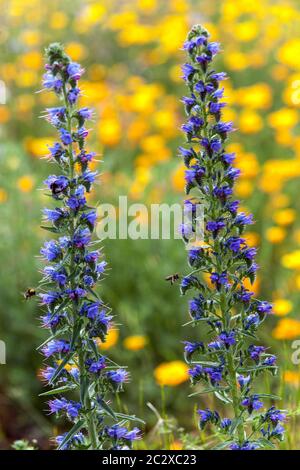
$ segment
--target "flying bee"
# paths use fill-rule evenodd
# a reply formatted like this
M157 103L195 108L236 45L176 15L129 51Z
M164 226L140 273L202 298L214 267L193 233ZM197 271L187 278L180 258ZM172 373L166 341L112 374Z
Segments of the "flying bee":
M36 290L33 288L28 288L24 293L23 295L25 300L27 300L36 295Z
M170 282L171 286L172 285L177 281L178 281L180 277L178 273L176 273L171 275L170 275L165 278L165 280Z

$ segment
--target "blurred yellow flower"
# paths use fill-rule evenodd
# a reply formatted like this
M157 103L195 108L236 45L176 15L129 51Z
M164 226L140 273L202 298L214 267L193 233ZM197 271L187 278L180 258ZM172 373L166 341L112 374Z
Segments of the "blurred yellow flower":
M259 172L259 164L257 158L255 154L250 152L243 152L242 150L238 150L238 152L236 156L236 165L241 171L241 178L253 178L257 176Z
M245 198L249 196L253 193L254 187L251 181L244 179L242 179L236 182L235 191L236 195L240 197Z
M239 118L239 127L240 131L247 134L251 134L259 132L263 127L263 121L261 117L258 113L255 112L250 110L245 110L240 113Z
M292 385L296 387L298 387L300 383L300 373L297 371L285 370L283 374L283 379L287 384Z
M258 109L263 110L267 109L271 106L272 102L272 93L271 88L268 84L264 83L257 83L250 86L240 88L235 91L235 99L236 103L248 109Z
M28 151L34 156L38 157L42 157L48 154L49 152L48 145L52 145L51 144L54 140L50 138L26 138L25 141L25 146L27 150Z
M259 31L257 23L255 21L247 20L249 21L244 21L233 26L232 32L237 39L242 42L247 42L251 41L257 37Z
M292 224L295 220L297 216L296 210L288 208L276 211L273 215L273 220L279 225L286 226Z
M61 29L65 28L68 22L68 16L62 11L55 11L50 17L50 27L53 29Z
M292 269L300 269L300 250L296 250L283 256L282 259L282 264L285 268Z
M183 448L183 446L181 442L176 440L172 442L170 446L170 450L182 450Z
M266 239L270 242L274 244L281 243L284 239L286 235L286 231L281 227L273 226L275 227L271 227L266 230Z
M184 190L184 180L185 168L183 164L182 164L173 172L172 177L172 186L176 191L181 192Z
M35 70L40 70L42 66L43 61L43 57L41 53L37 51L32 51L21 55L21 63L23 67L26 67Z
M286 299L276 299L273 303L273 310L276 315L280 316L284 316L288 314L292 311L293 307L293 303L290 301Z
M31 175L24 175L17 180L17 186L19 190L26 193L31 191L34 185L34 181Z
M65 49L66 53L72 57L72 60L77 61L79 61L83 59L86 55L86 49L82 44L75 42L71 42L67 44L66 43Z
M121 138L121 124L116 116L106 117L101 119L99 123L98 128L98 133L100 140L102 144L111 147L116 146L119 142Z
M3 203L7 201L8 197L8 195L5 189L4 188L0 188L0 203Z
M282 108L277 111L272 113L268 115L268 121L271 127L276 128L288 127L289 128L293 127L297 124L299 120L299 116L297 111L295 109L283 108Z
M143 335L133 335L125 338L123 342L125 348L129 350L134 351L140 350L144 348L148 342L148 338Z
M276 327L273 331L273 336L275 339L282 340L288 340L296 338L300 335L300 321L292 319L286 318L284 318L279 321Z
M8 108L6 106L2 105L0 107L0 123L2 123L2 124L8 121L10 117L10 112Z
M102 350L107 350L114 346L117 342L119 337L119 330L114 328L110 328L106 337L106 341L104 342L102 342L100 338L96 338L96 342L99 349Z
M189 369L186 363L182 361L176 360L175 361L167 362L162 363L154 369L154 374L156 381L159 385L176 386L188 380L189 379L188 370Z
M298 38L294 38L290 39L281 46L278 51L278 58L280 62L289 66L294 69L299 69L300 67L300 63L298 59L298 55L300 48L300 39Z

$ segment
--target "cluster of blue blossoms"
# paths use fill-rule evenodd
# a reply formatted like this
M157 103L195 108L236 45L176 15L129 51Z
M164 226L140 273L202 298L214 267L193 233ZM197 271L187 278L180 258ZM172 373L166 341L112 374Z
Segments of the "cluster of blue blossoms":
M185 176L187 195L192 191L192 197L185 201L185 207L192 214L191 223L182 227L183 238L188 245L188 260L193 271L181 280L181 293L196 291L189 303L190 323L201 326L202 342L185 342L185 357L190 367L189 373L193 384L199 386L202 382L206 387L198 393L212 393L231 409L230 416L222 418L218 412L209 409L199 410L200 428L213 425L222 438L221 447L236 450L249 450L274 447L274 441L283 439L285 414L272 406L269 410L264 409L263 398L274 400L274 396L253 391L254 380L266 371L275 375L277 371L276 356L269 353L265 347L255 344L257 329L272 311L272 304L256 299L246 286L254 281L258 266L255 261L256 249L248 246L243 235L246 226L253 223L252 216L239 211L239 202L233 198L234 183L241 172L233 166L235 157L234 153L227 153L224 145L229 133L234 130L231 122L223 122L222 115L224 89L219 85L226 77L226 73L217 73L211 67L212 60L219 51L219 43L209 42L209 33L199 25L192 28L184 45L190 61L183 65L183 76L190 94L182 99L188 119L182 128L186 136L186 145L180 148L180 153L186 167ZM204 243L191 243L196 229L196 204L204 204ZM203 275L210 279L210 283L204 282Z
M128 371L101 354L97 345L99 341L104 342L113 317L109 308L93 289L98 281L103 278L106 266L101 250L96 248L91 240L96 220L96 210L88 205L86 196L98 174L88 168L96 154L86 151L85 142L89 132L84 125L92 116L92 111L86 107L78 108L77 102L81 92L78 83L83 71L80 65L71 61L59 44L52 44L46 51L48 60L43 84L45 88L54 91L63 104L59 107L47 108L45 117L58 131L60 141L49 147L49 158L59 169L59 174L49 176L44 182L54 203L52 208L44 209L45 229L56 234L57 238L46 242L41 250L41 254L49 265L45 266L40 296L45 312L42 318L42 326L50 330L50 336L39 349L51 363L42 372L43 379L54 388L42 395L53 395L67 393L73 398L77 397L77 401L61 397L50 400L49 405L50 412L65 417L74 424L68 433L55 438L59 449L117 449L130 448L133 441L141 437L138 429L127 430L127 422L135 417L114 412L110 405L112 395L122 390L123 384L128 381Z

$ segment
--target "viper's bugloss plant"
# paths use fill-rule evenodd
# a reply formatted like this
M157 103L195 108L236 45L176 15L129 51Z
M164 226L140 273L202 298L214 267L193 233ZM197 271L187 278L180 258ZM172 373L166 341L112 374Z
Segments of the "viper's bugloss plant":
M84 125L92 116L92 111L86 107L80 108L77 104L81 92L78 83L83 71L80 65L70 60L60 44L53 44L46 50L47 62L43 84L45 88L55 92L61 102L61 106L46 109L45 117L57 130L60 140L49 147L51 161L58 167L59 173L50 176L44 181L55 204L52 208L44 209L45 229L56 234L56 239L46 241L41 253L47 262L52 263L44 267L44 276L41 282L41 301L46 311L42 318L43 327L49 329L50 335L40 348L49 364L42 372L42 377L53 388L42 395L56 395L49 402L50 413L65 417L74 425L64 434L55 438L59 449L129 449L134 441L140 437L139 428L127 429L127 423L136 417L113 411L111 403L115 394L121 391L129 376L128 372L100 352L98 342L104 342L113 317L110 309L94 290L96 283L103 278L106 266L101 249L96 249L92 237L96 219L96 210L88 205L86 198L98 173L89 169L89 164L96 155L86 150L85 142L89 132Z
M222 110L225 104L222 100L224 91L219 83L226 78L225 73L216 73L210 65L220 47L218 43L210 42L208 32L197 24L189 33L183 49L188 53L188 62L183 65L183 76L190 94L182 99L188 119L182 128L186 135L186 145L179 150L185 164L186 193L194 192L195 198L185 201L185 206L192 214L191 224L182 227L185 242L189 243L188 260L193 271L182 279L181 288L182 295L195 290L195 295L189 302L190 323L200 328L199 342L185 342L185 358L190 367L189 374L193 385L205 384L199 393L213 393L223 404L229 415L223 417L215 410L208 409L198 410L200 428L204 429L208 425L214 426L222 442L216 447L236 450L251 450L261 448L275 448L274 442L283 440L285 414L274 406L264 409L264 400L277 399L272 395L255 391L256 382L262 382L262 374L267 373L275 375L277 371L276 358L266 347L257 344L257 330L273 309L270 303L256 299L253 293L245 286L254 282L257 269L255 261L256 249L248 246L243 235L246 226L253 223L252 216L239 211L239 203L233 196L234 183L240 172L233 166L235 155L225 151L225 143L228 135L233 129L232 123L222 121ZM196 203L204 206L204 238L202 244L190 246L190 233L195 230ZM204 282L206 277L210 282Z

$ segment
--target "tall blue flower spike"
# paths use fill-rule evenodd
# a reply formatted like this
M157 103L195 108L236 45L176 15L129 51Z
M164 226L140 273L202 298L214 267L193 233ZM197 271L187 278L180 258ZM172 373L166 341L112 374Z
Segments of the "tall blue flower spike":
M139 428L127 429L127 422L137 420L135 417L116 412L111 407L114 395L121 390L129 375L125 369L100 353L98 342L105 342L112 319L111 310L94 290L96 283L103 278L106 266L101 249L95 249L92 234L96 221L96 209L88 206L86 196L98 174L88 168L95 154L86 150L86 139L89 133L85 126L86 120L92 118L92 111L86 107L81 108L76 105L81 92L77 83L84 71L80 65L71 61L60 44L53 44L46 50L47 62L43 84L45 88L54 92L61 101L61 106L46 109L45 117L57 130L60 140L49 147L49 160L58 167L60 173L47 177L45 184L54 202L52 209L44 209L45 229L57 235L55 240L46 241L40 253L51 264L44 267L44 276L41 282L41 302L45 310L42 320L43 327L49 330L49 337L40 348L46 359L52 362L42 372L42 376L51 389L41 395L57 397L49 401L50 412L67 418L72 424L69 431L55 439L59 449L131 449L132 442L140 437Z
M218 412L210 409L198 410L200 428L204 429L208 425L214 426L219 434L221 442L217 447L238 450L251 450L261 448L275 448L274 442L282 440L284 429L281 423L285 420L285 414L274 407L264 409L264 399L273 400L274 396L254 391L255 382L261 381L261 374L268 372L275 375L277 371L275 356L269 353L265 347L256 345L258 328L272 311L272 304L254 298L254 294L247 289L246 281L254 282L257 268L255 261L256 249L248 246L242 235L247 225L253 223L252 216L238 211L239 202L233 198L234 183L240 172L233 166L235 155L226 152L225 145L228 135L233 129L232 123L222 121L223 97L224 89L220 87L220 82L226 79L226 74L212 69L211 62L220 49L219 43L210 42L208 32L198 24L192 28L184 45L189 61L183 65L183 77L190 92L183 99L188 121L181 127L186 136L185 146L179 149L185 165L186 194L192 192L195 198L186 200L185 204L192 214L192 225L188 233L195 233L195 207L198 203L204 206L204 239L197 245L187 246L189 263L193 271L182 279L181 288L182 295L194 291L194 296L189 302L190 323L199 328L199 342L185 342L185 358L190 367L189 373L192 384L200 388L199 393L213 393L223 404L229 415L221 418ZM210 279L210 284L203 281L203 274ZM190 243L189 238L184 237L185 243Z

